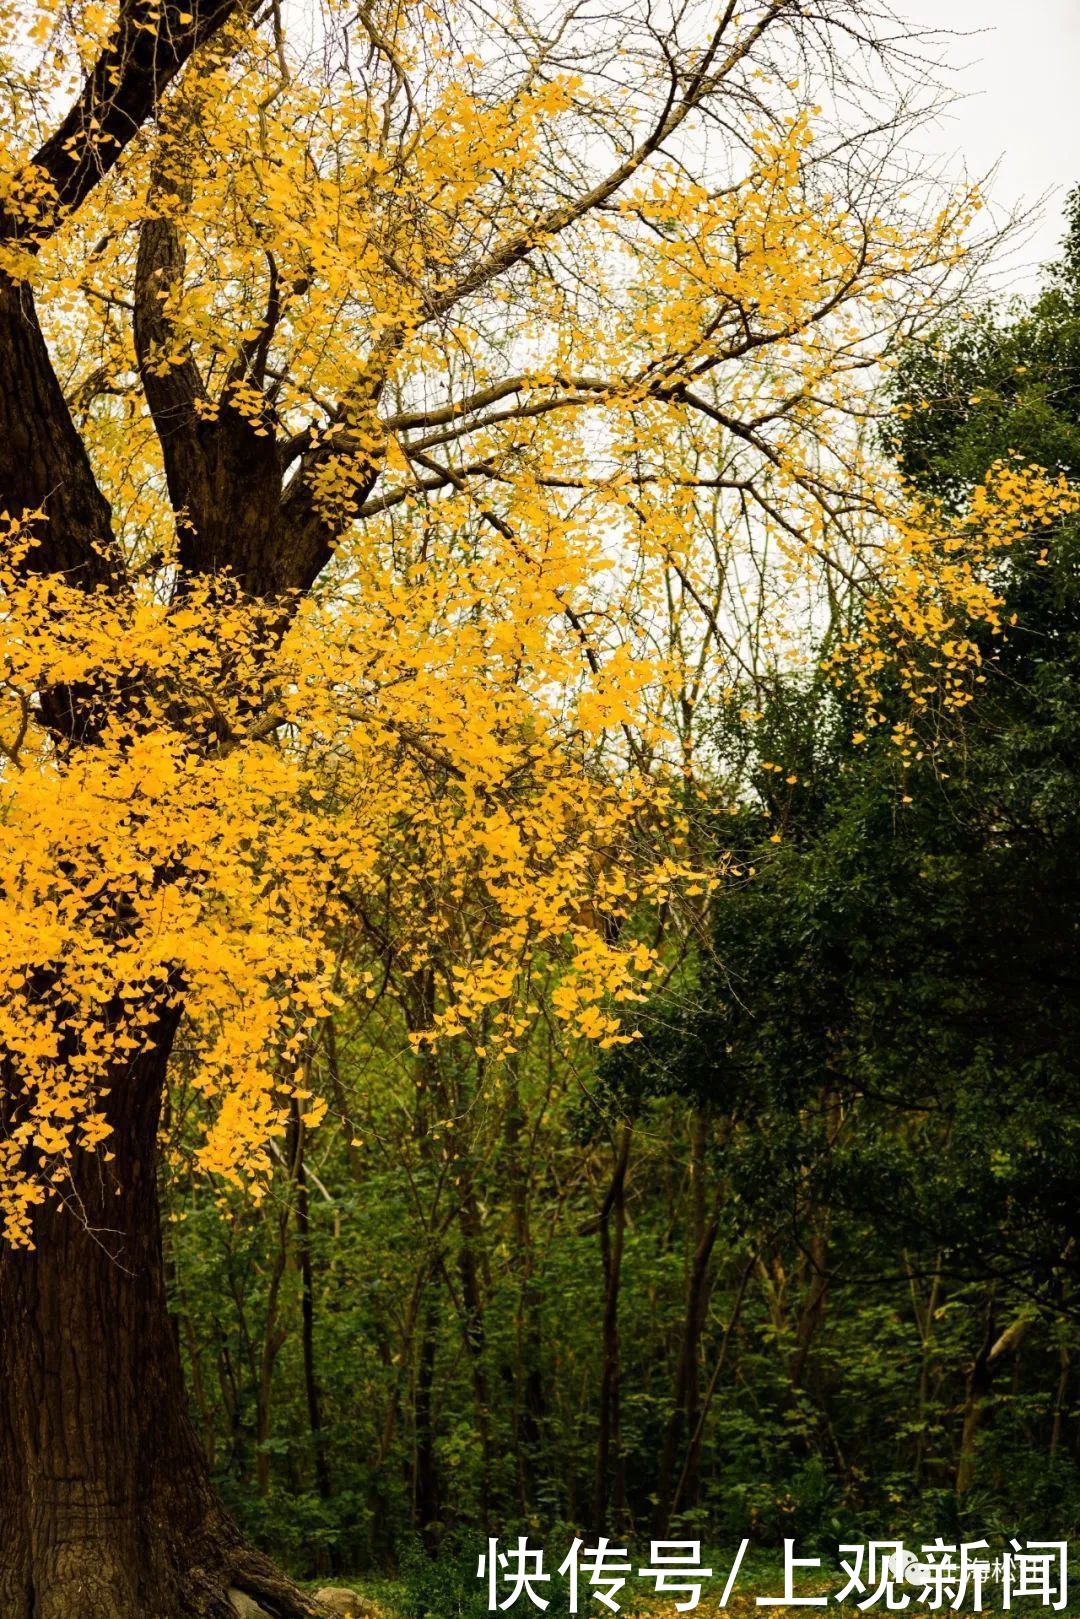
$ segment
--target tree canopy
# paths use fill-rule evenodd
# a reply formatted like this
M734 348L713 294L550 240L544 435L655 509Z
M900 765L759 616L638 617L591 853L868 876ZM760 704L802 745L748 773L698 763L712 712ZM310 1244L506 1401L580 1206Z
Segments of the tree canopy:
M9 56L5 271L14 367L33 368L33 396L12 379L5 552L6 858L13 911L4 982L12 1109L3 1149L7 1236L28 1241L35 1207L63 1190L71 1153L108 1145L101 1095L170 1008L182 1006L204 1096L217 1098L204 1161L221 1172L260 1175L289 1090L307 1092L304 1052L327 1009L358 987L341 941L359 929L406 975L441 969L421 1035L443 1029L505 1053L521 1030L532 959L570 950L555 1009L586 1034L623 1039L615 1004L648 977L656 952L625 922L631 903L662 896L693 868L663 780L671 715L741 655L732 610L778 646L790 636L782 600L821 578L831 594L858 573L890 571L916 638L941 635L940 593L985 612L990 595L969 560L940 567L941 540L867 486L858 404L900 331L927 317L958 259L976 197L929 210L869 127L856 162L811 96L842 43L777 2L713 25L622 17L544 35L507 15L493 54L469 11L250 18L239 9L36 12ZM983 498L1007 533L1029 502L1052 515L1063 493L1018 471ZM25 140L65 95L71 110L34 153ZM834 20L848 50L868 23L857 7Z

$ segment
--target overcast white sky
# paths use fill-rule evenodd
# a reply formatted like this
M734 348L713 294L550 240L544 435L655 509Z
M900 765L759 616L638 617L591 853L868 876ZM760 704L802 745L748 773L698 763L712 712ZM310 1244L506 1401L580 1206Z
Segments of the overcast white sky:
M1038 263L1054 256L1061 236L1061 208L1066 191L1080 182L1080 0L893 0L896 13L917 26L957 32L947 51L956 68L951 82L965 97L931 133L924 132L919 143L929 149L936 141L941 156L961 159L972 174L981 175L1000 159L1000 167L990 195L1005 208L1034 203L1049 191L1038 225L1014 259L1018 285L1033 281Z

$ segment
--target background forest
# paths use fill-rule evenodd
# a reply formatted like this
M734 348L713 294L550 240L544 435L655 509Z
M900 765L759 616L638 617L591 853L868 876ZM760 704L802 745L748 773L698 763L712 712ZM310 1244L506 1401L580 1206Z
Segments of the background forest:
M1063 1536L1080 1525L1080 1372L1076 1315L1080 1190L1080 1002L1076 947L1080 874L1080 527L1065 531L1012 550L1002 633L985 632L979 696L924 737L905 699L868 731L862 703L819 668L832 650L827 626L811 672L705 695L693 718L698 762L686 805L701 857L728 855L728 876L691 928L668 930L666 977L635 1018L643 1038L604 1052L574 1042L544 1008L509 1063L489 1071L472 1046L410 1044L437 991L432 974L402 977L376 917L365 918L367 996L326 1021L315 1056L334 1106L315 1132L295 1117L260 1206L193 1170L170 1190L169 1258L174 1310L200 1430L223 1492L246 1527L301 1575L406 1567L420 1591L428 1552L472 1574L481 1535L605 1522L634 1537L676 1528L716 1543L747 1532L765 1547L793 1534L809 1547L868 1532L1025 1531ZM994 461L1016 456L1080 478L1080 201L1073 199L1064 253L1032 304L969 313L905 352L881 449L917 486L958 509ZM179 1093L168 1128L182 1156L197 1104Z

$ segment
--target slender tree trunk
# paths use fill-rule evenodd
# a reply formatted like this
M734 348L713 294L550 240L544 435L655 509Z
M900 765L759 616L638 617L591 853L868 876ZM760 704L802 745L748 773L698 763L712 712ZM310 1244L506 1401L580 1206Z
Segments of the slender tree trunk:
M288 1335L288 1328L278 1319L281 1285L288 1263L288 1228L289 1206L287 1201L278 1219L278 1245L269 1279L263 1337L259 1361L256 1419L256 1484L259 1495L264 1498L270 1494L272 1470L269 1444L271 1436L271 1419L274 1371L278 1355ZM291 1193L291 1180L285 1196Z
M812 1342L824 1319L828 1294L829 1214L827 1210L823 1213L823 1223L820 1229L811 1234L807 1246L808 1261L811 1271L807 1292L800 1312L796 1333L796 1341L789 1374L790 1387L793 1392L802 1388L806 1373Z
M965 1495L974 1483L977 1457L977 1440L984 1403L990 1394L995 1374L1004 1355L1017 1352L1031 1326L1030 1318L1020 1316L997 1337L992 1298L987 1310L987 1323L984 1341L968 1373L960 1449L956 1478L956 1494Z
M244 1542L210 1488L204 1452L189 1419L176 1334L167 1310L156 1175L156 1141L163 1081L174 1026L160 1027L154 1046L117 1076L107 1099L111 1160L87 1153L74 1162L64 1210L51 1203L35 1211L33 1251L0 1249L0 1612L4 1619L235 1619L228 1588L244 1590L273 1614L294 1619L315 1610ZM6 1127L16 1104L6 1091L2 1105Z
M718 1222L715 1218L708 1223L696 1247L689 1281L687 1302L675 1381L674 1403L665 1431L660 1463L655 1529L658 1536L666 1535L671 1513L671 1499L676 1467L686 1434L694 1432L699 1411L698 1357L709 1292L709 1264L718 1228ZM695 1480L688 1477L686 1506L695 1505Z
M311 1243L309 1198L304 1155L305 1129L299 1114L299 1103L294 1099L292 1104L296 1142L294 1169L296 1192L296 1213L297 1251L301 1283L302 1348L305 1394L314 1458L317 1488L321 1499L326 1500L333 1494L322 1417L321 1398L315 1364L315 1295Z
M441 1496L436 1447L435 1388L439 1322L433 1232L438 1192L425 1219L425 1241L430 1253L423 1283L423 1301L413 1397L414 1439L412 1490L414 1507L414 1522L429 1553L436 1551L440 1532ZM419 1051L415 1067L416 1108L413 1125L420 1161L439 1185L431 1126L432 1108L444 1099L440 1068L430 1047ZM434 1016L436 991L434 973L430 968L413 975L408 984L404 1004L410 1033L430 1029Z
M506 1174L513 1217L515 1260L520 1279L515 1324L513 1435L517 1460L519 1503L523 1512L528 1512L530 1497L531 1463L538 1455L547 1410L542 1368L543 1356L542 1303L538 1286L529 1205L529 1166L523 1142L525 1122L517 1071L511 1068L504 1128Z
M756 1265L756 1256L743 1267L727 1323L723 1331L719 1353L699 1407L695 1424L690 1437L682 1470L672 1496L671 1509L672 1517L679 1509L687 1480L695 1473L699 1461L706 1422L715 1392L725 1365L730 1341L739 1321L748 1281Z
M480 1524L486 1533L490 1527L491 1515L490 1505L492 1464L490 1430L491 1399L485 1362L486 1337L479 1271L480 1215L471 1179L462 1199L459 1217L460 1238L459 1271L462 1287L462 1331L470 1365L476 1425L481 1448L480 1506Z
M333 1018L328 1018L325 1027L325 1049L334 1105L346 1146L350 1174L355 1185L359 1187L363 1185L364 1179L363 1164L359 1149L356 1144L356 1130L351 1114L351 1108L342 1075L337 1042L336 1027Z
M935 1257L935 1267L928 1297L924 1305L920 1302L913 1273L906 1252L904 1258L909 1277L909 1285L921 1347L920 1372L918 1391L917 1420L917 1432L913 1473L916 1488L922 1487L930 1390L930 1379L933 1357L934 1327L941 1286L941 1252Z
M709 1295L711 1259L719 1227L719 1213L706 1217L705 1180L708 1119L700 1109L693 1115L692 1134L693 1251L687 1283L686 1307L676 1369L672 1409L665 1430L658 1474L657 1503L654 1524L656 1536L665 1536L669 1527L675 1472L686 1434L692 1434L696 1428L699 1400L698 1357ZM686 1479L686 1505L696 1505L696 1457L691 1476Z
M605 1294L603 1324L599 1425L597 1442L594 1502L594 1528L599 1535L607 1528L611 1466L613 1459L616 1476L616 1512L623 1512L625 1492L622 1481L620 1387L620 1358L618 1312L625 1220L625 1183L630 1151L632 1127L627 1123L623 1128L611 1184L599 1217L599 1225Z
M1054 1457L1059 1449L1066 1404L1071 1364L1069 1350L1062 1343L1059 1347L1059 1362L1060 1370L1054 1402L1052 1428L1049 1449L1050 1456Z
M416 1525L428 1550L433 1552L437 1547L440 1501L435 1442L433 1399L437 1345L437 1306L434 1287L428 1287L425 1301L414 1400L415 1450L414 1473L414 1511Z

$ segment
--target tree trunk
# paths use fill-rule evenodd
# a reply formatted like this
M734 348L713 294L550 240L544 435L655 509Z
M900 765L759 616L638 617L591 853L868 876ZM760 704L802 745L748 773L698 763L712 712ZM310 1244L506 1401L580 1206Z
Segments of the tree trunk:
M1060 1371L1054 1403L1049 1455L1053 1459L1059 1448L1067 1398L1071 1361L1068 1349L1064 1344L1059 1344L1059 1361Z
M260 1497L266 1498L271 1491L272 1465L270 1449L274 1374L277 1358L288 1337L288 1327L279 1320L281 1288L289 1260L289 1227L301 1123L298 1109L294 1103L291 1110L286 1146L286 1176L282 1203L277 1220L277 1246L269 1276L263 1332L258 1369L256 1411L256 1486Z
M0 1249L0 1616L4 1619L236 1619L229 1588L245 1592L276 1619L298 1619L317 1610L261 1556L246 1546L210 1486L206 1462L187 1413L177 1339L167 1309L157 1189L157 1131L176 1014L171 1011L149 1035L145 1051L111 1076L101 1101L113 1131L101 1155L77 1150L56 1196L34 1211L32 1250ZM53 368L36 313L31 285L0 271L0 508L11 514L41 513L24 569L58 573L85 590L117 593L130 584L105 499ZM32 254L120 157L196 47L210 39L236 10L235 0L208 0L185 13L165 6L152 16L142 4L121 4L116 26L69 109L28 165L52 201L32 218L0 206L0 244ZM257 423L242 437L227 398L228 425L205 439L224 495L213 513L219 527L244 503L260 515L268 509L264 490L253 488L255 465L276 482L277 501L258 556L216 557L254 591L289 593L306 588L325 562L332 540L303 477L283 489L277 457L266 453ZM103 693L48 685L39 693L41 721L62 749L92 744L100 731ZM173 441L194 401L176 398L187 369L154 417L171 486L180 452ZM17 1076L0 1066L0 1135L9 1135L23 1107ZM153 218L139 245L144 272L174 247ZM236 530L245 539L259 524L251 514Z
M995 1373L1003 1356L1017 1351L1031 1327L1031 1318L1019 1316L1000 1336L996 1336L994 1306L992 1296L987 1309L987 1323L984 1341L968 1373L967 1379L962 1432L955 1487L957 1495L966 1495L974 1482L977 1454L977 1440L984 1403L990 1394Z
M671 1504L671 1516L675 1515L679 1509L686 1483L697 1471L706 1422L715 1392L725 1365L730 1341L739 1321L747 1285L757 1263L757 1256L753 1256L743 1268L736 1290L728 1321L722 1333L719 1353L697 1413L697 1419L690 1438L681 1474L675 1488Z
M510 1066L504 1127L505 1171L513 1217L514 1262L520 1278L518 1300L515 1312L515 1343L513 1377L513 1442L517 1465L519 1504L523 1515L530 1512L531 1474L541 1445L546 1409L543 1369L542 1303L537 1277L529 1208L530 1152L523 1142L525 1119L516 1066Z
M228 1589L243 1590L280 1619L294 1619L317 1610L259 1554L247 1547L210 1487L205 1457L187 1413L176 1334L167 1310L156 1175L156 1141L163 1082L175 1017L149 1050L116 1078L106 1103L113 1132L106 1146L113 1158L85 1153L73 1164L63 1209L51 1202L36 1212L33 1251L0 1249L0 1613L7 1619L236 1619ZM9 1091L1 1103L5 1128L16 1105Z
M294 1169L296 1200L297 1253L301 1280L302 1349L305 1393L318 1492L322 1500L329 1500L333 1494L322 1415L322 1404L315 1363L315 1296L308 1187L304 1156L305 1127L299 1116L299 1105L295 1098L292 1105L296 1138Z
M829 1247L829 1211L824 1211L822 1228L812 1233L807 1244L807 1257L811 1270L807 1293L801 1309L796 1332L796 1342L789 1373L790 1388L793 1392L802 1389L812 1342L824 1318L829 1285L828 1267Z
M469 1182L462 1197L458 1220L460 1233L459 1271L462 1289L462 1332L470 1367L477 1435L480 1441L481 1467L479 1490L479 1516L481 1528L488 1534L491 1524L491 1482L492 1464L490 1426L491 1398L485 1362L486 1334L480 1280L480 1267L477 1255L481 1228L480 1215L470 1171Z
M911 1266L906 1251L904 1257L917 1329L920 1337L921 1355L917 1410L917 1431L913 1473L916 1489L922 1489L930 1390L930 1380L934 1349L934 1328L941 1287L941 1253L937 1254L929 1293L924 1305L920 1300Z
M710 1220L706 1214L705 1185L708 1120L701 1108L694 1113L691 1132L693 1215L693 1252L687 1284L686 1305L675 1376L672 1409L666 1425L659 1465L654 1530L658 1538L666 1535L670 1525L675 1471L685 1434L695 1433L699 1406L698 1358L710 1291L710 1262L719 1227L719 1203ZM688 1507L696 1505L696 1455L690 1459L691 1470L685 1481Z
M432 1556L437 1549L439 1536L440 1494L435 1442L433 1399L437 1345L437 1310L434 1288L429 1288L425 1300L414 1400L415 1451L414 1456L414 1520L426 1548Z
M625 1226L625 1187L632 1133L630 1123L623 1125L612 1181L599 1217L604 1286L603 1340L593 1515L596 1534L607 1532L610 1492L609 1469L614 1459L616 1518L624 1517L625 1495L621 1435L620 1351L618 1313Z

